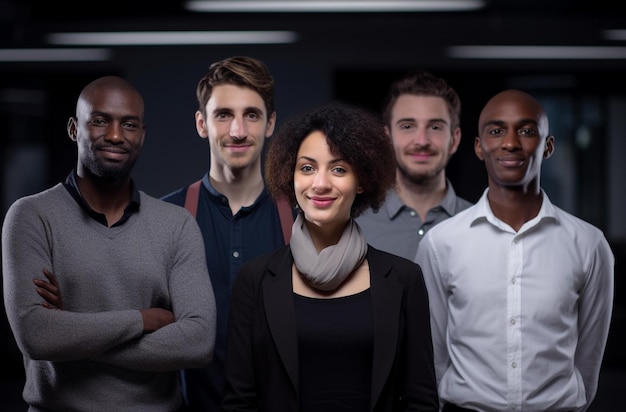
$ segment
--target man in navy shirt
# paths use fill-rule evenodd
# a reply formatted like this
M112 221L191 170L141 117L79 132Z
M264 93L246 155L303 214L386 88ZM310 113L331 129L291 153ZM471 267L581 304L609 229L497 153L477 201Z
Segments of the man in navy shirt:
M195 115L198 134L209 142L210 169L199 182L181 188L163 197L166 201L187 207L196 217L204 238L208 268L214 291L217 309L217 331L214 359L206 368L183 370L182 377L186 404L191 411L218 411L223 396L225 347L231 286L239 268L244 261L284 245L292 228L289 221L285 224L287 234L283 235L278 207L266 191L262 171L262 154L265 141L274 131L276 116L274 108L274 82L265 64L258 60L243 56L235 56L212 64L197 86L198 109ZM287 217L292 218L291 209Z

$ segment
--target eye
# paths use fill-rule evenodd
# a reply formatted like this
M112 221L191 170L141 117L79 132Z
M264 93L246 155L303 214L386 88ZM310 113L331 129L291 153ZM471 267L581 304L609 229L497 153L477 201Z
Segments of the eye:
M139 124L132 122L124 122L122 126L127 129L135 130L139 128L140 127Z
M96 119L91 119L89 122L90 125L99 126L103 126L108 124L108 123L105 119L101 118L94 118Z
M525 136L533 137L533 136L537 135L537 131L531 128L523 128L519 130L519 134Z
M404 123L399 125L400 130L407 131L409 131L413 129L414 127L412 124L408 123Z
M504 129L500 128L493 128L488 131L488 134L496 136L500 136L504 134Z
M348 171L348 170L342 166L336 166L331 169L331 172L336 175L343 175L349 172Z
M299 170L305 174L309 174L313 172L314 171L314 167L312 165L308 164L305 164L300 166Z
M227 112L219 112L215 114L215 119L220 120L225 120L229 118L230 116L231 115Z
M258 113L254 112L251 112L247 114L247 118L252 121L256 121L260 119L261 117Z

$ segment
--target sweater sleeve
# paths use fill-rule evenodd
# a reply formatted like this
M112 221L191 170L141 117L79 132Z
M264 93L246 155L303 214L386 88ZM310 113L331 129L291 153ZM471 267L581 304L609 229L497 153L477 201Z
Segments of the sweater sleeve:
M42 202L35 201L35 197L20 199L11 206L6 214L2 232L3 282L6 313L18 346L24 355L34 360L65 361L89 358L118 345L136 338L142 334L143 326L141 315L138 310L125 310L102 313L83 313L48 309L42 306L42 298L37 294L32 279L43 278L42 269L52 270L53 253L60 253L53 245L50 220L40 204L46 202L49 198L41 198Z

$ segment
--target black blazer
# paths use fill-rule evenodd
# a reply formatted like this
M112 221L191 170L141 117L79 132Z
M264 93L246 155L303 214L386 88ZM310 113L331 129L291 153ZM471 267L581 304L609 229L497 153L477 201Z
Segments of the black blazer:
M298 347L292 283L292 257L289 245L270 253L253 259L242 265L233 287L228 327L226 361L226 391L222 406L225 411L248 411L289 412L299 410ZM368 246L367 258L371 275L370 287L374 316L374 346L370 411L438 411L438 401L431 335L428 297L421 269L416 263Z

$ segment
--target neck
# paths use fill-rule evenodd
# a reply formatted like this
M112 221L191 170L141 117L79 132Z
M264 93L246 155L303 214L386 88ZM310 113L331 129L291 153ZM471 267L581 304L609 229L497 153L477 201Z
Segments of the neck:
M90 178L77 176L77 186L82 196L87 203L93 210L106 216L109 226L114 223L117 222L130 202L131 196L131 184L130 177L120 181L107 181L95 180Z
M439 205L445 196L447 188L445 174L441 173L431 178L422 180L418 183L412 182L398 174L397 176L395 189L398 196L406 206L410 207L416 210L422 221L424 221L429 210Z
M212 166L209 175L212 184L216 190L228 198L231 209L234 215L241 207L251 206L264 189L264 183L259 165L259 168L250 169L250 168L234 170L224 167L220 168Z
M325 248L331 246L336 245L339 241L344 231L346 226L350 221L350 220L339 222L338 223L319 225L306 219L305 216L304 222L311 237L311 239L318 253Z
M537 216L542 205L543 197L539 187L517 187L513 188L490 184L487 197L491 209L495 216L510 226L517 231L527 222Z

